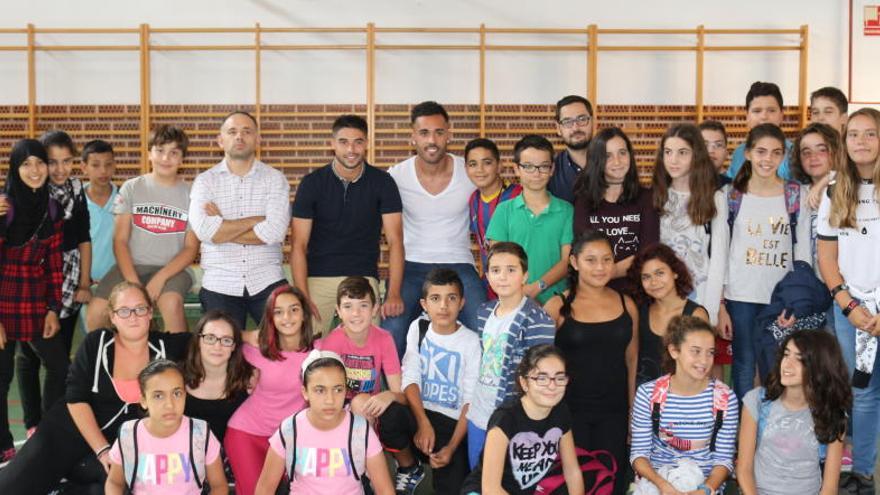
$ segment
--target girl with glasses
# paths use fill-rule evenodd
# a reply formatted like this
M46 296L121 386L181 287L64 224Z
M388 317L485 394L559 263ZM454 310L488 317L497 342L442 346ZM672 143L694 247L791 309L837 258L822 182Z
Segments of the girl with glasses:
M567 407L562 401L568 382L565 361L560 350L551 344L540 344L529 349L517 368L517 385L521 395L519 399L503 404L493 414L489 422L486 441L480 465L471 473L462 494L491 493L528 494L550 490L543 485L555 464L560 462L569 494L584 495L584 482L578 463L572 429L572 417Z
M154 331L152 327L153 305L146 290L142 285L121 281L109 294L109 316L113 329L96 329L88 334L80 346L70 368L67 379L66 400L56 402L44 416L35 433L24 445L12 462L0 471L0 493L50 493L64 477L73 485L102 489L110 465L109 450L123 422L140 417L143 412L139 405L141 395L137 377L149 362L158 359L180 360L185 355L190 333L171 334Z

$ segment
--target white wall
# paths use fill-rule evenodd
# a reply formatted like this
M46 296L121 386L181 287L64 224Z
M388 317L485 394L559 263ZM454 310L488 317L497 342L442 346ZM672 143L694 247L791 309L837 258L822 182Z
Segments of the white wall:
M149 1L63 0L33 0L6 4L0 27L19 28L30 22L39 27L136 27L143 22L155 27L248 27L259 21L264 26L360 27L371 21L382 27L497 27L582 27L594 23L603 28L693 28L702 23L707 28L795 28L805 23L810 26L809 89L831 84L846 89L848 0L663 0L586 1L582 0L241 0L153 0ZM263 53L263 103L365 102L365 56L360 52L267 52ZM255 99L253 55L237 52L153 52L152 98L154 103L249 103ZM39 52L37 57L38 103L138 103L138 52ZM380 51L377 56L377 102L404 103L430 98L448 102L467 103L478 102L478 60L476 52L432 51ZM694 53L661 53L600 53L598 92L600 103L692 104L694 99ZM515 53L490 52L487 63L487 98L490 103L549 103L566 93L584 93L586 85L586 55L547 52ZM797 102L797 52L714 53L706 55L706 104L742 104L747 87L754 79L776 81L791 104ZM18 52L0 52L0 105L27 102L25 54ZM156 35L156 41L164 44L251 43L251 35L200 36ZM265 35L264 42L363 43L362 35ZM382 34L376 42L474 43L475 36L408 36ZM95 36L41 35L39 41L46 44L96 44ZM490 43L540 42L566 44L584 41L578 36L539 40L496 36ZM767 39L760 37L708 37L707 43L763 44ZM643 35L641 43L693 44L693 36L657 39ZM103 36L103 42L137 44L137 35ZM3 35L0 44L25 38L18 35ZM633 39L617 35L611 42L625 44ZM796 45L797 35L787 38Z

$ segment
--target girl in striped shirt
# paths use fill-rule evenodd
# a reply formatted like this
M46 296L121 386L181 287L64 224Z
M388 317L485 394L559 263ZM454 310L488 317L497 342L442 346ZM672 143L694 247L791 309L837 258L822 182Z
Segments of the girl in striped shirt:
M738 402L734 393L722 382L710 378L715 349L715 335L709 323L691 316L680 316L671 320L664 339L667 354L664 358L666 366L673 373L641 385L636 392L631 423L632 442L630 460L637 475L655 485L663 495L677 495L684 492L713 494L719 491L732 469L738 418ZM687 488L674 486L657 471L678 466L687 459L698 465L704 478L702 482Z

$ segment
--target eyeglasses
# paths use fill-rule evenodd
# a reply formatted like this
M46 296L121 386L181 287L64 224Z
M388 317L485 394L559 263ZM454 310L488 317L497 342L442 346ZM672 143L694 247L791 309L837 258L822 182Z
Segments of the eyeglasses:
M535 376L528 376L527 378L534 381L538 386L545 387L549 386L551 381L555 383L559 387L564 387L569 383L570 379L569 375L559 374L552 377L545 374L539 374Z
M148 314L151 308L145 305L141 305L134 308L122 307L113 311L113 314L122 319L127 319L134 315L138 317L142 317Z
M573 118L568 118L560 120L559 123L563 128L569 129L573 128L576 124L581 127L587 126L591 121L591 115L583 114Z
M216 335L203 333L198 336L208 345L214 345L219 341L222 347L232 347L235 343L234 337L217 337Z
M525 172L531 174L537 172L544 174L549 174L551 170L553 165L549 163L539 165L535 165L527 163L521 163L517 165Z

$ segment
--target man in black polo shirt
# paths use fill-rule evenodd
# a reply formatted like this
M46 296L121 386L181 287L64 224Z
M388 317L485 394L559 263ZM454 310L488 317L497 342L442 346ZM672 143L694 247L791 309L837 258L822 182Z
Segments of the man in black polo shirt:
M380 237L383 227L389 248L389 277L385 301L381 309L383 317L397 316L403 311L403 304L400 294L404 262L401 198L396 184L389 174L366 163L367 137L368 128L365 119L355 115L342 115L333 123L331 143L335 156L329 164L305 176L298 187L292 210L292 245L290 262L295 286L308 297L312 311L317 318L314 324L316 336L329 331L336 302L336 291L339 283L347 276L365 276L378 294L378 268Z
M548 190L555 196L571 203L575 200L573 189L576 178L587 164L587 149L591 139L594 126L592 105L587 99L576 95L569 95L559 100L556 105L556 122L557 132L566 146L566 150L556 155L553 174L548 185Z

